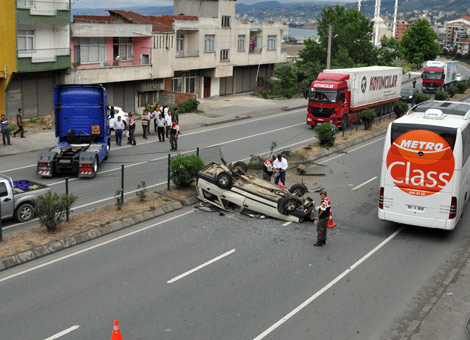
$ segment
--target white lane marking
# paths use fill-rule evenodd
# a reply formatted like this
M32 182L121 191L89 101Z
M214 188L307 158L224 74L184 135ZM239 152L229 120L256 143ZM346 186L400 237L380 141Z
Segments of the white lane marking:
M180 136L183 137L191 135L203 133L215 130L219 130L222 128L228 128L239 125L246 124L250 124L254 122L275 118L279 116L285 116L286 112L282 112L277 114L267 115L263 117L251 119L245 119L239 122L232 123L226 124L221 124L216 127L185 133ZM1 170L0 173L13 171L37 166L37 164L31 164L33 165L28 165L21 167L11 169ZM143 145L158 142L156 141L149 141L145 142L140 142L139 145ZM132 147L132 146L127 145L115 150L120 150ZM307 109L301 108L297 109L291 111L294 112L303 110Z
M235 252L235 248L213 259L202 264L195 268L184 273L166 282L169 284L173 283L207 266L231 254Z
M54 340L59 338L79 328L81 326L77 325L75 325L65 330L43 340Z
M379 177L375 176L374 177L370 179L355 187L350 190L353 191L354 191L371 182L378 178Z
M366 260L373 255L384 246L399 234L404 228L404 226L402 226L369 252L329 283L314 294L270 327L262 333L253 340L259 340L263 339L272 332L315 300L341 280L355 269Z
M285 222L285 223L281 225L286 226L292 223L293 222Z
M114 242L128 237L146 230L150 229L179 218L187 215L194 212L196 210L192 210L181 214L167 219L143 228L136 230L106 241L100 243L70 254L47 262L42 264L19 272L15 274L10 275L0 279L0 283L11 279L25 274L47 266L53 264L89 251Z
M386 138L384 137L382 137L373 141L360 146L356 148L352 149L346 153L340 154L336 156L329 158L323 161L319 162L319 164L322 164L335 159L343 156L350 153L358 150L375 143L384 139Z

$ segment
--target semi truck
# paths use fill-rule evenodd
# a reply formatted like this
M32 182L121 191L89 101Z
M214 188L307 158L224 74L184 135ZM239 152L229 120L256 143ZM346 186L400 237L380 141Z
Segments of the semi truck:
M457 69L458 61L438 61L427 61L423 72L421 76L422 80L422 89L424 93L433 93L438 90L446 90L449 85L456 81L457 73Z
M375 109L377 116L392 112L394 102L400 99L402 72L402 67L371 66L358 68L336 69L326 69L318 75L317 80L313 81L309 93L307 113L307 122L312 128L325 122L335 123L337 127L343 128L361 119L359 113L367 108ZM332 113L336 113L336 122L333 122Z
M53 97L54 103L55 135L58 139L57 145L48 151L39 153L37 165L37 175L44 177L51 177L57 174L73 173L81 177L95 177L99 166L108 156L110 149L110 131L107 113L107 96L105 88L99 84L75 85L63 84L57 86L54 90Z

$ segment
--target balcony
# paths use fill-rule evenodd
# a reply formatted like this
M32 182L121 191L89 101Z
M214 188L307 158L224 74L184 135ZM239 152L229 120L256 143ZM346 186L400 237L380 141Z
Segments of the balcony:
M58 56L70 56L70 48L47 48L45 49L38 49L22 50L18 50L17 53L18 58L31 58L31 63L37 63L56 62Z
M253 48L249 48L249 54L261 54L262 50L262 48L259 48L255 47Z
M137 60L108 60L93 62L89 62L83 63L75 62L71 65L75 69L89 69L106 68L127 67L145 65L151 65L149 58L140 60L140 64Z
M29 9L31 15L53 16L57 15L58 10L66 11L70 10L70 5L68 0L59 0L55 1L45 0L17 0L16 3L18 9Z
M176 56L177 58L190 57L199 57L199 52L198 50L194 51L186 51L182 50L184 51L176 51Z
M120 61L106 60L101 62L80 64L78 63L72 63L72 72L71 74L72 78L66 80L81 84L87 83L116 82L150 79L152 78L152 65L149 63L135 63L135 61Z

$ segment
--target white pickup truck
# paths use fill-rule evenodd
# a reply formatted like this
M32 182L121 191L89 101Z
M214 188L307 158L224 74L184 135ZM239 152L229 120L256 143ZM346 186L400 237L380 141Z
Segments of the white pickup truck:
M50 189L45 185L32 182L28 180L23 180L13 181L11 177L0 174L0 194L1 214L1 218L4 219L15 217L19 222L26 222L31 220L34 216L33 200L42 195L45 195Z

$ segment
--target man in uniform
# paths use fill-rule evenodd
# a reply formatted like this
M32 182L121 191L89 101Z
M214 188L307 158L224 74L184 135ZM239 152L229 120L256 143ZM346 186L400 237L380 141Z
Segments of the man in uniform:
M318 220L317 225L317 242L313 245L317 247L326 244L327 232L327 227L331 206L331 204L327 196L326 190L320 193L321 201L318 214L315 218L315 220Z

